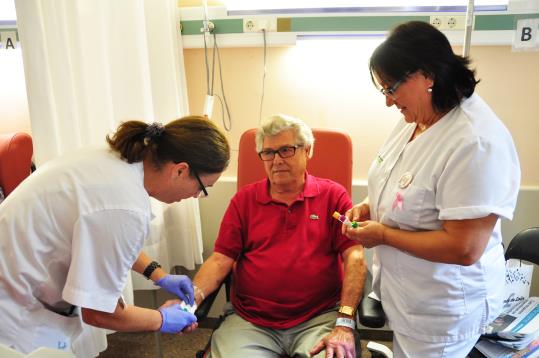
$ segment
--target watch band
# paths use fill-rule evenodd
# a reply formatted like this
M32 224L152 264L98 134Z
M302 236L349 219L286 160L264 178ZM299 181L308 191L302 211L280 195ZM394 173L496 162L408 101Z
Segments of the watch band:
M336 326L340 326L347 327L353 329L355 329L356 325L354 320L349 318L339 317L338 317L336 321L335 327Z
M145 269L143 272L143 275L149 280L151 276L151 275L157 268L161 268L161 266L158 262L154 261L152 261Z
M338 311L339 313L347 316L354 317L355 311L356 310L352 307L348 306L340 306Z

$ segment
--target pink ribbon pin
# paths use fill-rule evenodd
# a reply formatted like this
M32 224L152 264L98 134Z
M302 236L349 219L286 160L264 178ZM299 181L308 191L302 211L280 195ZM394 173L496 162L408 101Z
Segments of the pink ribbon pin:
M400 210L404 209L403 208L403 197L401 193L399 192L397 192L395 199L393 202L392 206L392 210L396 210L394 209L397 208Z

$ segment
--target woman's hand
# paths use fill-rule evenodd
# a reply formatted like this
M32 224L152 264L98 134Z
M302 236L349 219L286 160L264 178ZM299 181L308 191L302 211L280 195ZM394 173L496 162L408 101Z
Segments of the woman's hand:
M163 320L161 326L160 331L164 333L173 333L178 334L185 333L189 333L195 330L198 326L197 320L196 316L180 308L180 300L172 299L174 300L168 300L161 306L157 309L161 314Z
M354 206L350 209L346 211L345 215L350 221L354 222L360 222L370 220L370 207L367 198L364 201ZM342 233L348 237L347 231L353 229L346 225L342 225Z
M194 305L194 290L193 285L191 281L187 276L183 275L172 275L170 274L163 277L159 280L154 283L164 289L170 293L176 295L182 300L189 305Z
M368 221L359 222L359 226L355 229L347 226L343 233L349 238L357 241L361 244L366 248L371 248L385 243L385 231L387 228L383 225L375 221L366 220Z
M362 201L364 202L358 204L354 206L345 213L345 215L349 220L358 222L370 220L370 207L368 201Z

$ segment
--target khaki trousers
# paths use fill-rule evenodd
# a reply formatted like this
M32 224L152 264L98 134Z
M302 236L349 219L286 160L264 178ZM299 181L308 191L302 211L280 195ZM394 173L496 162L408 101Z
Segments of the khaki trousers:
M236 357L241 358L245 357L254 358L272 358L286 356L297 358L310 358L309 352L317 342L333 330L337 316L337 311L335 310L325 312L307 321L289 329L273 329L257 326L245 320L234 312L227 302L225 309L226 318L219 328L213 333L211 347L211 358L227 358ZM358 358L362 352L359 342L359 336L356 330L356 350ZM313 357L320 358L325 357L325 349Z

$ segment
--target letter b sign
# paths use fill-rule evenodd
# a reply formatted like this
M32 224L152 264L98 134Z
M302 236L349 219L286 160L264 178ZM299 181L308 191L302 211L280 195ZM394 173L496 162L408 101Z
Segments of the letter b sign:
M539 50L539 19L523 19L518 21L513 43L513 50Z
M524 42L525 41L530 41L532 38L532 33L531 35L532 29L531 27L524 26L526 27L522 27L521 32L521 36L520 41Z

